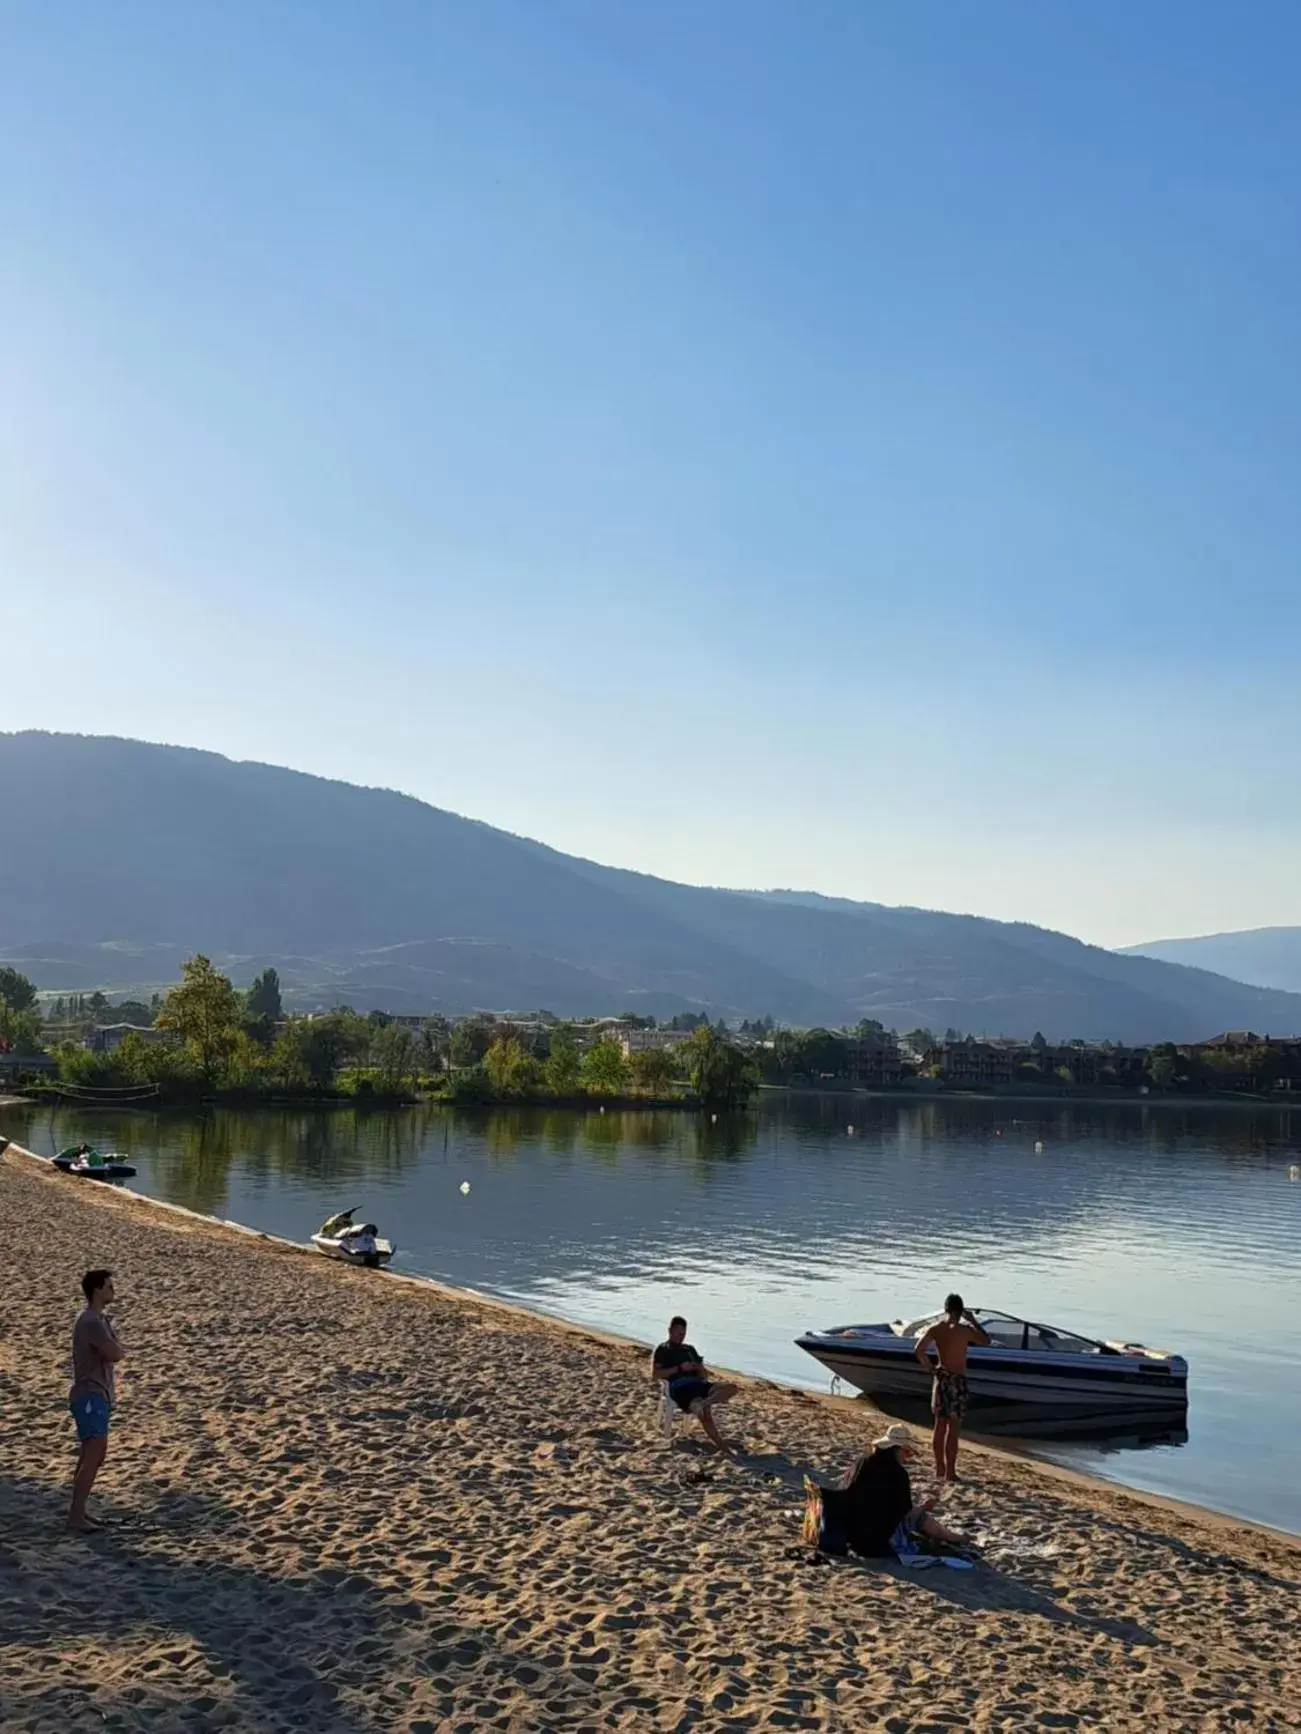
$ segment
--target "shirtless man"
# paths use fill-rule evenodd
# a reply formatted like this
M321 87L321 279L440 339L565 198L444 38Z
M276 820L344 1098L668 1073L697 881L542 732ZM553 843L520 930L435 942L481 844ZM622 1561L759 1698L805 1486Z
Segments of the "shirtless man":
M918 1341L915 1354L922 1366L933 1375L932 1407L934 1422L932 1442L937 1479L955 1483L960 1430L968 1407L967 1357L970 1346L988 1346L992 1340L965 1306L961 1296L955 1293L948 1296L945 1303L946 1318L930 1327ZM933 1343L937 1360L932 1362L929 1351Z
M111 1272L106 1269L87 1270L81 1282L86 1305L75 1324L73 1336L73 1381L68 1400L80 1444L67 1528L77 1532L91 1532L102 1526L87 1514L86 1502L107 1451L111 1412L115 1394L115 1370L125 1353L104 1309L116 1298Z

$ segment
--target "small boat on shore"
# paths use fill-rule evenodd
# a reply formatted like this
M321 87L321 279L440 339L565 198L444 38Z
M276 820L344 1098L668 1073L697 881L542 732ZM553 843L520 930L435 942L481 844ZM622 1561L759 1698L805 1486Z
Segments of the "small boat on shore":
M103 1153L89 1146L67 1148L52 1159L55 1167L73 1176L105 1181L136 1177L137 1169L122 1153L112 1151Z
M1182 1356L1130 1342L1102 1342L995 1311L976 1309L974 1316L992 1339L989 1347L972 1347L968 1353L968 1377L972 1399L1089 1408L1165 1408L1186 1402L1188 1367ZM945 1315L939 1313L917 1320L841 1327L803 1335L795 1342L838 1377L870 1396L923 1397L930 1389L930 1376L915 1358L918 1339Z
M390 1241L379 1236L374 1223L352 1224L357 1207L330 1216L311 1237L313 1244L326 1255L369 1268L380 1268L391 1260L396 1249Z

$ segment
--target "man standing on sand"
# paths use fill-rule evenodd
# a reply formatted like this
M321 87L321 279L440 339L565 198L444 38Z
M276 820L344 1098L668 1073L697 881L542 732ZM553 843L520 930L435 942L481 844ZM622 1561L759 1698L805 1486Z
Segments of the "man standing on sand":
M922 1366L933 1375L932 1409L934 1421L932 1442L937 1479L949 1482L956 1482L956 1464L961 1426L968 1407L967 1356L970 1346L989 1346L992 1340L965 1305L961 1296L953 1292L945 1301L946 1318L931 1326L918 1341L915 1354ZM936 1362L932 1363L929 1352L932 1343L936 1351Z
M83 1534L103 1527L86 1513L86 1503L97 1473L106 1456L111 1412L115 1394L115 1367L125 1353L103 1308L113 1302L115 1293L110 1270L87 1270L81 1282L87 1305L77 1318L73 1334L73 1381L68 1399L81 1446L74 1479L68 1529Z
M719 1432L712 1414L713 1407L729 1400L736 1392L736 1385L710 1381L698 1352L685 1341L687 1321L676 1315L669 1323L667 1341L654 1350L651 1369L652 1380L667 1382L668 1396L683 1412L694 1415L711 1441L719 1451L726 1453L730 1448Z

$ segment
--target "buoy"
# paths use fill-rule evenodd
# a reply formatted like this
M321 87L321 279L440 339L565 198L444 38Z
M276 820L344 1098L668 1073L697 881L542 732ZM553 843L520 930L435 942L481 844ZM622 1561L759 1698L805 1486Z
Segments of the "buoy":
M463 1181L460 1185L460 1192L464 1195L468 1195L471 1190L471 1184L467 1181Z
M711 1124L717 1123L717 1114L712 1112L711 1117Z
M599 1112L603 1115L606 1111L605 1107L602 1103L599 1108Z
M1293 1181L1301 1181L1301 1165L1293 1164L1289 1168L1289 1179Z
M1033 1148L1035 1154L1044 1154L1044 1145L1042 1141L1035 1141Z
M847 1135L853 1137L855 1130L853 1124L849 1124L846 1129Z

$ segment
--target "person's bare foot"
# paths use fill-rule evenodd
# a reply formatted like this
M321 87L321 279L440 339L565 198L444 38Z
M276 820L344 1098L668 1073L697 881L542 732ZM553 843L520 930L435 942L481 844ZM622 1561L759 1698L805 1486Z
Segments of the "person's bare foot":
M89 1534L99 1532L103 1526L96 1521L88 1517L76 1519L69 1517L66 1522L65 1527L69 1533L78 1534Z

